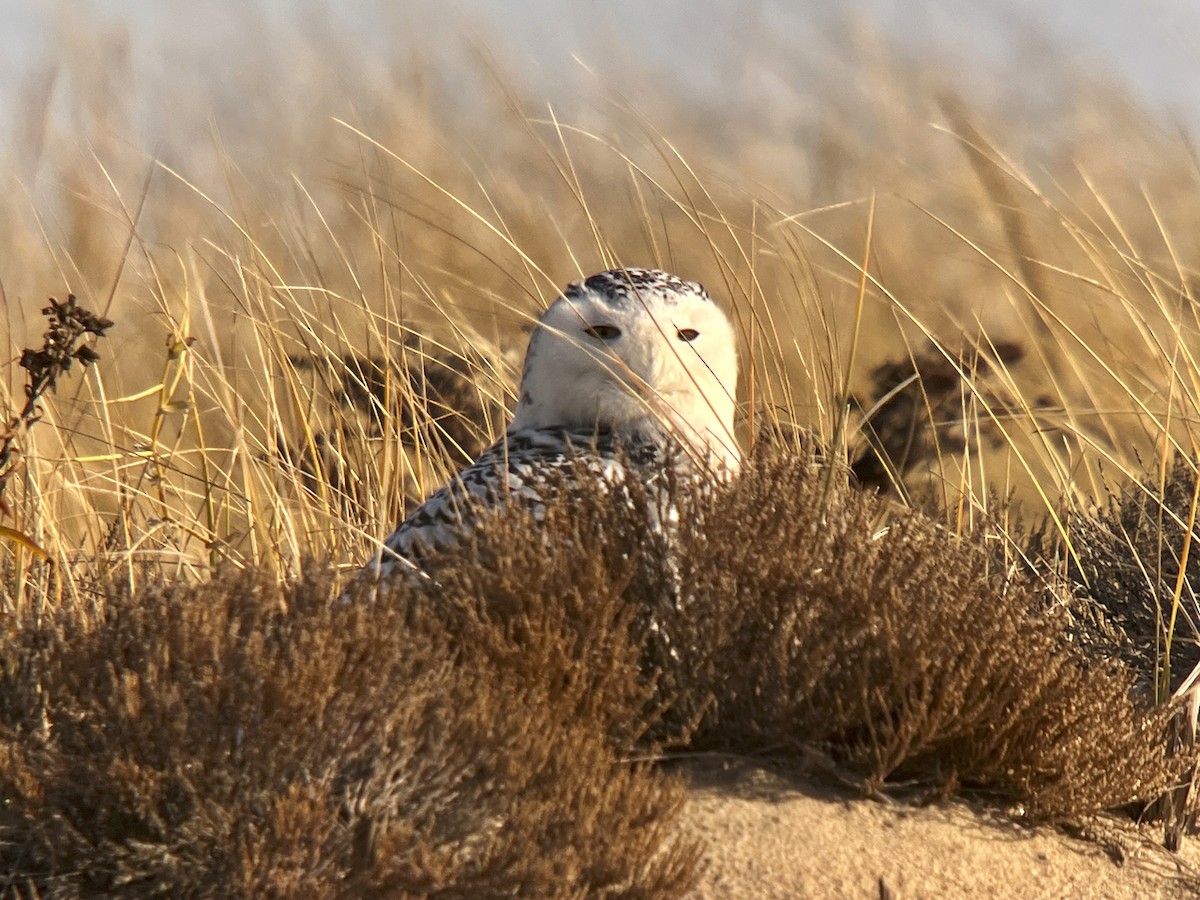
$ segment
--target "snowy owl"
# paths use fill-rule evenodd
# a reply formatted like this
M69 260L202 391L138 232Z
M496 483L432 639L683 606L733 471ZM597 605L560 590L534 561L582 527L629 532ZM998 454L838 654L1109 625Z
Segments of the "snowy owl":
M420 572L428 554L453 546L470 527L470 515L516 502L532 507L536 517L553 474L578 472L576 461L603 483L615 487L634 476L653 486L668 466L691 477L725 479L736 473L741 461L733 433L737 371L736 342L732 324L701 285L658 270L629 268L604 271L570 285L539 319L528 344L514 416L504 436L403 520L358 578L380 583L404 572ZM662 511L650 511L660 531Z

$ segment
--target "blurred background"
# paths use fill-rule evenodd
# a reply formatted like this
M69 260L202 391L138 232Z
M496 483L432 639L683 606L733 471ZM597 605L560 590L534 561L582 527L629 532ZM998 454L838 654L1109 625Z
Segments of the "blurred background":
M99 383L76 382L58 415L60 448L46 450L61 522L88 519L132 471L144 474L146 446L170 457L182 507L209 509L197 538L253 531L252 482L276 490L274 465L332 446L332 431L311 424L412 373L405 352L464 371L478 400L473 435L416 461L352 464L381 469L359 498L422 494L501 428L529 322L566 282L612 264L657 265L702 281L738 318L745 364L740 390L747 441L765 416L844 436L850 461L891 427L903 461L879 482L924 480L983 509L990 491L1029 498L1038 508L1095 502L1110 484L1200 443L1200 353L1193 352L1200 252L1195 132L1200 126L1200 8L1181 2L930 0L923 2L469 2L0 2L0 334L6 338L10 397L21 396L20 349L41 334L44 298L70 291L117 323L103 346ZM255 461L226 499L240 525L215 524L212 471L218 450ZM878 403L902 395L923 366L922 392L908 398L921 428ZM366 536L394 519L395 507L354 510ZM102 475L71 461L99 459L116 446L125 462ZM368 411L359 435L379 459L379 414ZM839 432L845 408L858 424Z
M199 2L3 0L0 4L0 109L8 121L36 82L57 78L50 99L61 112L71 106L71 65L121 71L141 138L150 144L177 139L179 116L199 127L211 119L232 130L267 105L289 100L307 114L327 111L308 106L315 76L327 79L330 112L341 110L335 93L350 105L363 77L377 76L418 56L430 67L430 77L455 78L455 66L481 45L506 62L510 74L551 102L571 104L588 73L605 82L630 83L629 74L639 75L633 98L682 93L688 100L756 108L760 114L780 100L779 85L819 89L828 78L842 77L847 39L876 40L900 56L951 66L994 102L1043 104L1071 87L1072 78L1105 78L1153 110L1192 125L1200 115L1200 85L1193 51L1200 36L1200 9L1182 0L1040 2L1033 0L921 0L903 5L883 0L784 2L765 0L552 3L547 0L331 3L318 0L206 0ZM244 78L251 73L264 79L249 93ZM4 128L6 143L22 140L11 127ZM183 96L192 101L185 110L174 106ZM323 55L327 69L311 67Z

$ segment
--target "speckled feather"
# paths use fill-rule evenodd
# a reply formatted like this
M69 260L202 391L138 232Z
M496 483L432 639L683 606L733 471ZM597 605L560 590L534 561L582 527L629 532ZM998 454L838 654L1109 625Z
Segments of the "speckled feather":
M478 511L517 504L531 508L537 518L554 491L583 469L616 498L631 502L622 486L632 477L650 488L649 496L662 498L660 484L736 471L738 458L731 434L736 361L731 326L700 285L657 270L623 269L599 273L569 286L541 318L528 346L517 408L507 433L403 520L359 577L382 583L402 573L420 575L429 556L453 546L470 530ZM676 518L674 510L654 501L646 513L649 533L668 540ZM707 359L692 344L702 329L711 343ZM652 408L661 388L671 402L667 413Z
M565 478L575 474L579 465L598 481L615 487L622 484L632 469L639 479L651 484L661 478L667 469L668 446L660 441L644 439L622 440L611 432L558 428L513 431L484 451L475 461L429 497L400 523L373 564L377 576L385 580L397 569L416 570L425 556L454 546L477 510L516 504L530 508L539 521L552 490Z

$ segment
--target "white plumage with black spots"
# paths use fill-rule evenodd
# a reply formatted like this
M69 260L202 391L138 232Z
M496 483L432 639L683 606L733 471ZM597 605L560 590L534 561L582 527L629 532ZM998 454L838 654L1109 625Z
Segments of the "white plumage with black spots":
M539 319L528 344L514 416L504 436L403 520L358 577L382 584L402 573L420 573L429 555L454 545L470 528L477 510L517 503L531 506L536 515L556 474L585 472L603 485L619 488L629 477L642 480L654 496L668 469L687 478L722 480L736 474L741 460L733 434L737 369L736 344L733 325L700 284L657 270L632 268L607 270L570 285ZM669 509L648 510L654 532L668 532L675 526Z

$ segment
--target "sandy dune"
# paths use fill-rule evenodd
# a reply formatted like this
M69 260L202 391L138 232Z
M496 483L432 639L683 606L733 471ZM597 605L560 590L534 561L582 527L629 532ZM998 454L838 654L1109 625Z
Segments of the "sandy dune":
M697 898L880 898L973 897L1006 898L1176 898L1200 896L1200 837L1192 836L1177 855L1162 849L1159 830L1109 819L1096 824L1096 840L1075 839L1053 829L1030 829L961 801L918 807L869 800L788 778L745 761L709 760L689 763L687 770L693 788L683 816L683 829L708 841L707 868Z

